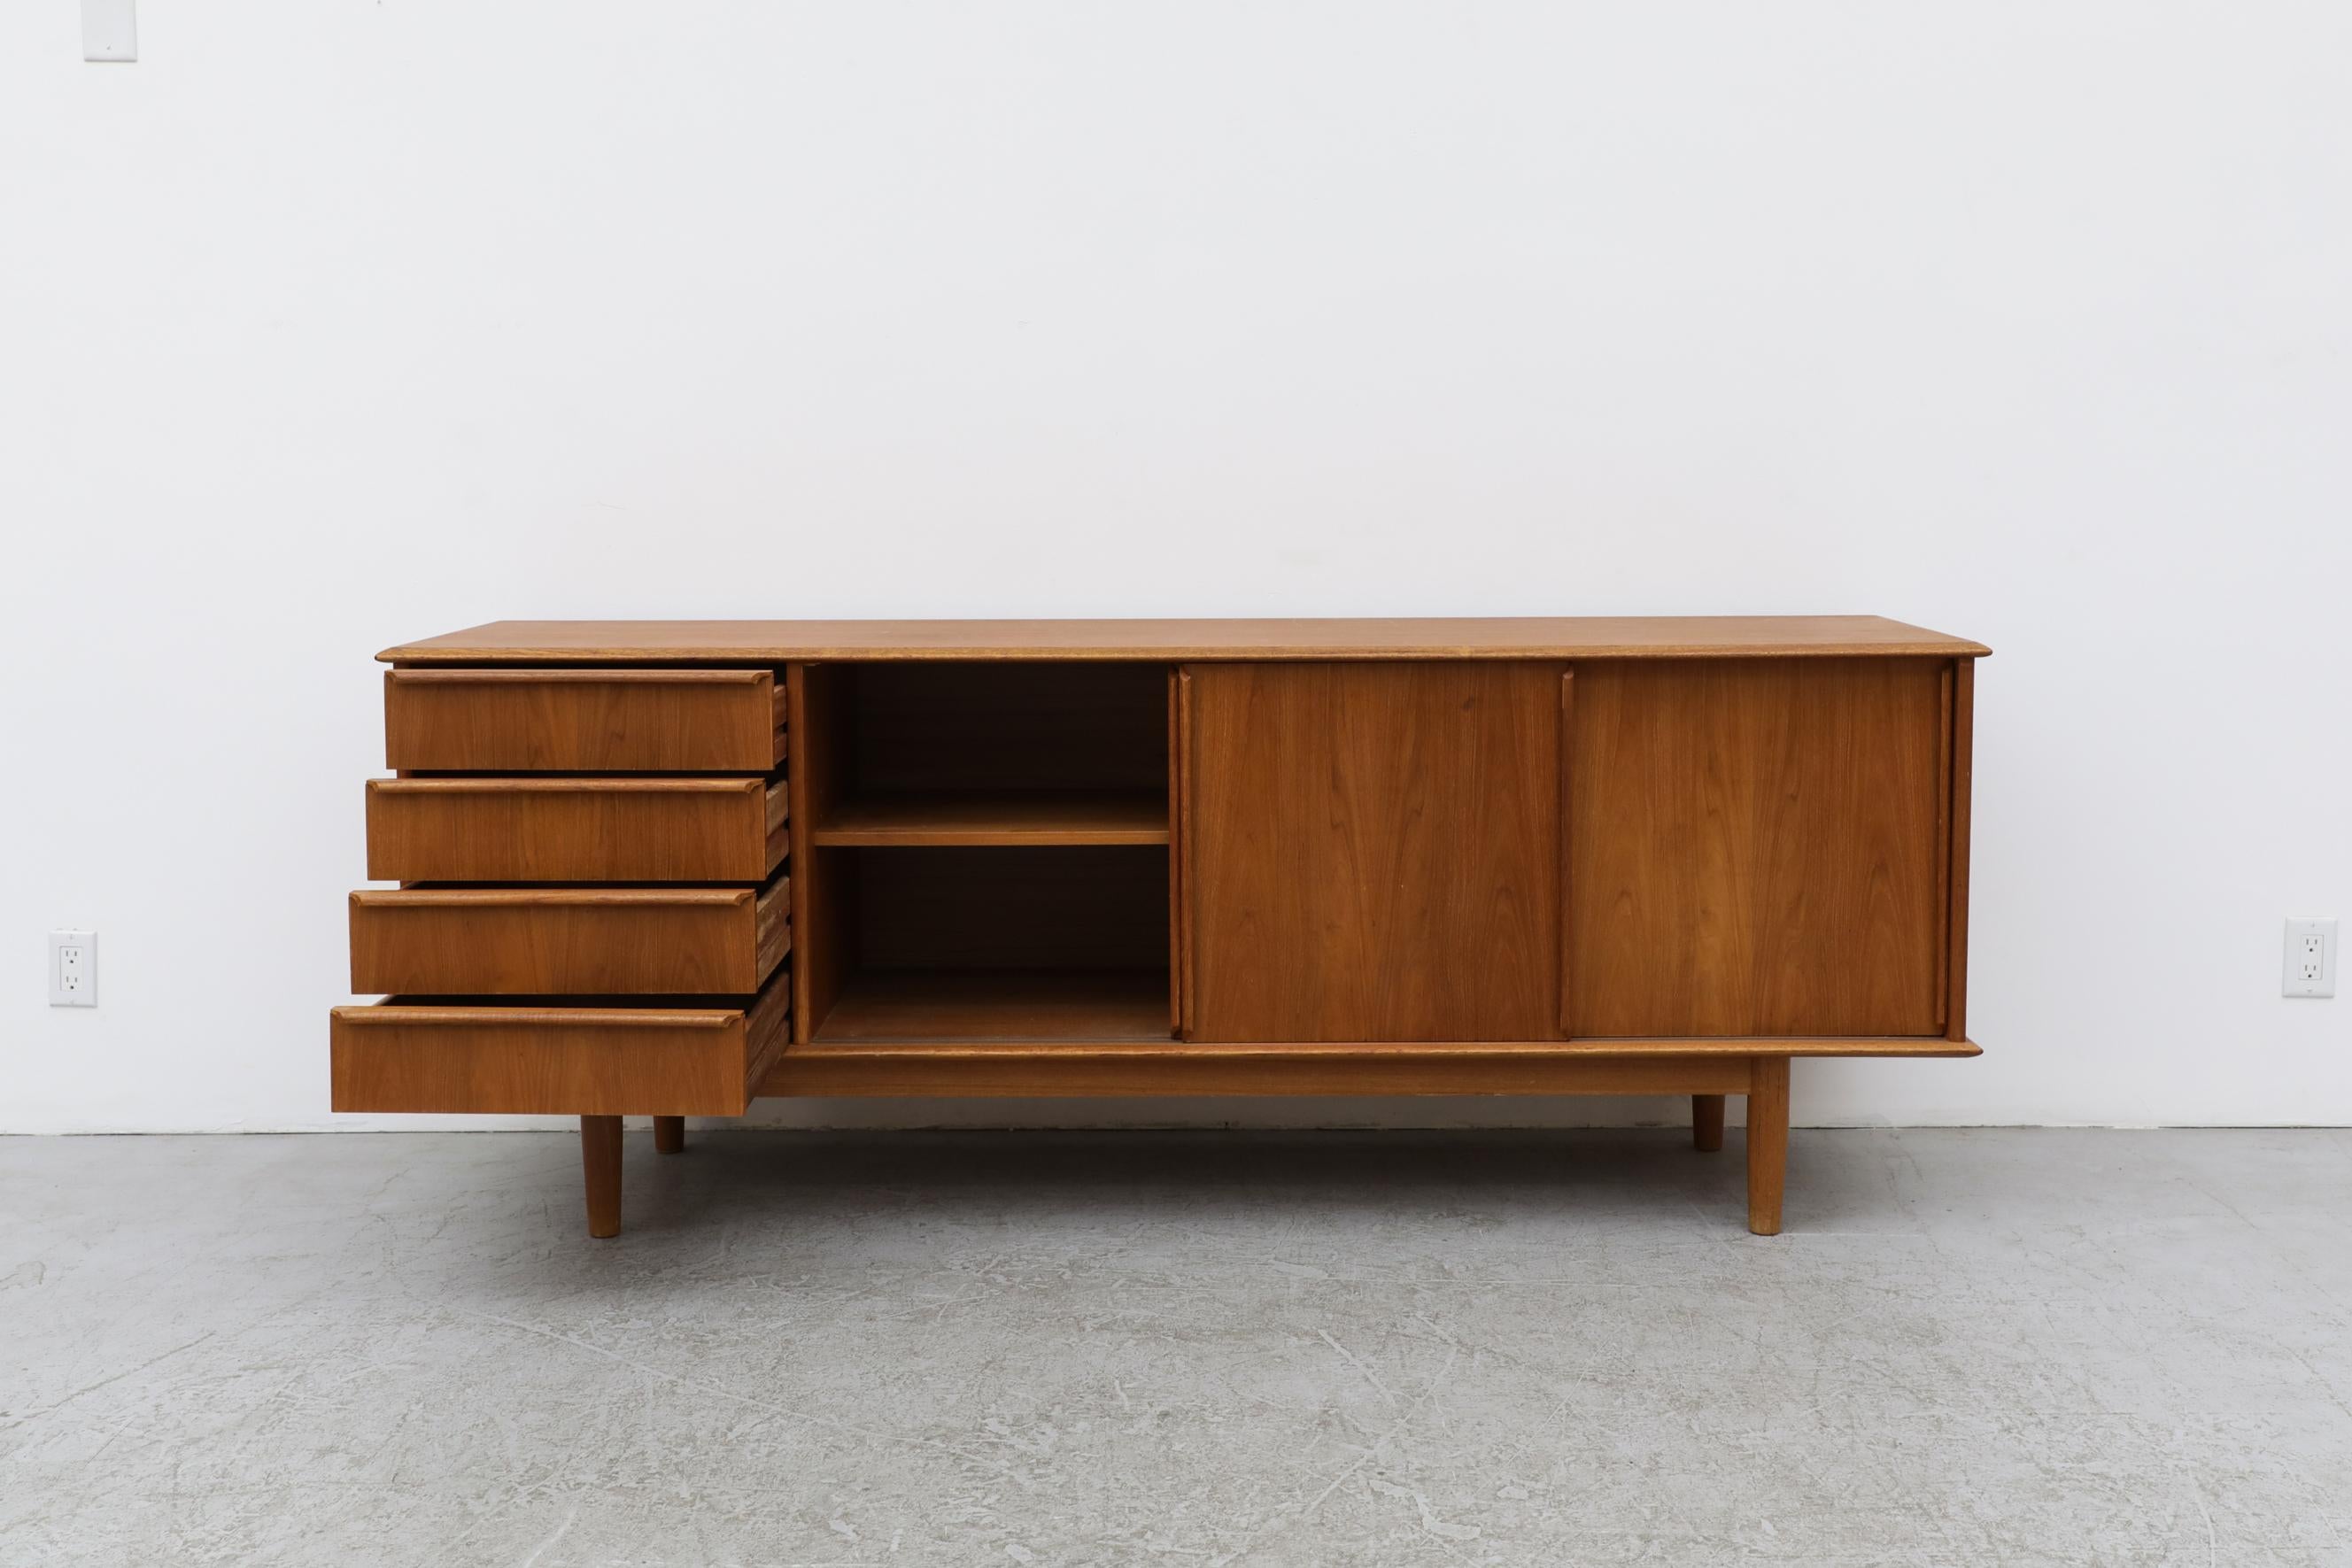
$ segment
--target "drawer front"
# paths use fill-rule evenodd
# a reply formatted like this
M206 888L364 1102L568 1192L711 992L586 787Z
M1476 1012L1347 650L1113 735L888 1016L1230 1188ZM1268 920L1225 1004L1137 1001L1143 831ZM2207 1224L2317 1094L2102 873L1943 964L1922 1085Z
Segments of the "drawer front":
M332 1013L332 1104L338 1112L373 1112L587 1114L732 1115L744 1112L752 1089L782 1053L788 1035L790 978L781 975L748 1008L719 1006L572 1007L543 1001L506 1007L397 997L381 1005L338 1008Z
M356 992L471 995L755 994L790 949L788 877L779 875L761 890L718 888L449 889L364 890L351 894L352 988Z
M367 787L368 875L372 880L414 882L765 882L788 850L786 790L782 778L733 779L524 779L371 780Z
M385 674L386 766L396 769L432 771L771 771L785 760L783 688L770 671L394 670Z

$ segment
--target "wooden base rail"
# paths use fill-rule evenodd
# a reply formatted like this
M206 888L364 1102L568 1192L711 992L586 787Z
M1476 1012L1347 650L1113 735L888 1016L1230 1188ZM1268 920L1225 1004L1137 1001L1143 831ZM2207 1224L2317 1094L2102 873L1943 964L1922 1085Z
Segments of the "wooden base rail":
M352 988L383 999L333 1009L332 1105L365 1113L579 1115L590 1234L620 1228L623 1114L651 1115L656 1151L680 1154L686 1116L740 1116L755 1097L1688 1095L1696 1150L1722 1149L1729 1099L1744 1099L1750 1229L1780 1229L1794 1057L1975 1057L1966 1013L1977 643L1873 616L1446 620L498 622L385 650L385 767L361 795L372 887L350 896Z

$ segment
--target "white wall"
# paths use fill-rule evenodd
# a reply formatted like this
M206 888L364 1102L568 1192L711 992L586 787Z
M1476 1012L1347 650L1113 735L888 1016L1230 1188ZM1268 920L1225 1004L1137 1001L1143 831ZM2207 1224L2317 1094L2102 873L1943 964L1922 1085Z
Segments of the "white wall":
M2352 1122L2352 1003L2280 999L2281 916L2352 912L2344 644L2352 464L2352 9L2306 4L2014 4L836 5L614 0L146 0L137 66L82 65L74 0L0 7L0 1127L15 1130L342 1127L326 1109L325 1009L343 997L343 896L362 869L361 779L381 768L377 648L497 617L1878 612L1991 643L1979 682L1973 1015L1980 1061L1801 1066L1801 1121ZM101 1008L45 1007L43 932L77 922L101 931ZM1590 1105L1305 1106L1328 1120L1583 1117ZM921 1106L782 1107L799 1119L943 1114ZM1171 1114L1168 1107L1013 1108L1048 1118Z

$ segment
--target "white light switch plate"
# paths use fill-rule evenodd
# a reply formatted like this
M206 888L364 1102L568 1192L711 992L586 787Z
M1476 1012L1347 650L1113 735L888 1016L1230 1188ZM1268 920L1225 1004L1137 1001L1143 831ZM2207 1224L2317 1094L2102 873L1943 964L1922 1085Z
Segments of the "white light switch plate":
M94 931L73 929L52 930L48 936L48 977L50 1006L59 1007L93 1007L97 1006L95 967L96 937Z
M2282 993L2287 998L2329 998L2335 996L2338 925L2336 919L2290 918L2286 921Z
M85 61L92 62L134 62L137 58L135 0L82 0L82 24Z

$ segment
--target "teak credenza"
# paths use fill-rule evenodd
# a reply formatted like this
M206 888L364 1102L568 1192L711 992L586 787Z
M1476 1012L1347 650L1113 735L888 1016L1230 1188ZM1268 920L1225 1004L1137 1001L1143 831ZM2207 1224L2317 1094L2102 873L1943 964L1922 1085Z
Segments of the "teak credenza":
M1873 617L1426 621L497 622L384 652L388 778L366 784L367 876L395 886L351 894L352 988L387 999L333 1010L332 1093L337 1111L578 1114L592 1236L618 1232L622 1115L652 1115L657 1149L681 1149L685 1115L740 1115L757 1096L1689 1093L1698 1149L1721 1147L1726 1095L1745 1095L1750 1229L1780 1229L1792 1057L1976 1055L1965 1027L1972 674L1983 645Z

